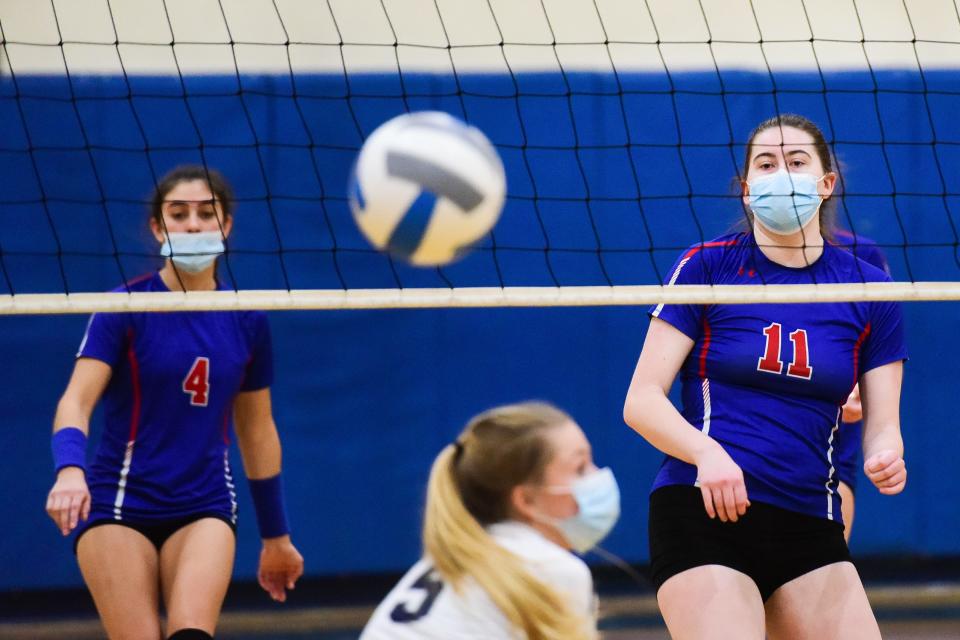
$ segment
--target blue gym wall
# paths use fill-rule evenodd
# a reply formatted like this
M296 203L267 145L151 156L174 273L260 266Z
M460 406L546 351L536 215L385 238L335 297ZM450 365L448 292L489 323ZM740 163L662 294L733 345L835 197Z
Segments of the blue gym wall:
M495 234L497 246L532 249L492 251L490 239L469 258L441 272L455 286L657 283L682 247L724 232L743 215L730 188L748 131L775 112L800 112L823 126L841 161L847 191L839 209L842 222L885 245L896 280L960 280L955 221L960 202L960 99L956 71L881 73L778 74L774 93L769 74L574 75L460 76L462 98L450 76L353 76L309 76L241 76L128 79L112 77L22 77L0 83L0 293L106 290L157 265L142 202L155 177L178 163L207 161L231 178L240 199L231 251L220 273L239 288L309 288L447 286L436 270L412 270L369 251L355 230L344 200L348 169L364 133L403 110L438 109L465 116L496 143L507 167L510 198ZM271 313L276 364L275 411L284 446L285 477L293 534L311 577L401 570L417 558L424 485L431 460L472 414L493 404L532 398L549 399L570 411L593 440L597 462L614 467L623 491L623 515L607 547L631 562L646 562L646 493L661 457L621 422L622 400L648 324L644 308L290 312ZM42 509L52 480L48 435L56 402L66 383L86 319L80 316L0 317L0 387L3 391L0 559L0 590L80 585L69 542L62 539ZM960 350L951 335L960 320L957 303L913 303L905 306L911 361L907 364L902 413L910 480L902 496L882 497L862 480L853 548L856 554L960 555L960 486L952 482L960 449L952 403ZM236 576L254 577L258 542L246 488L241 486L241 524Z

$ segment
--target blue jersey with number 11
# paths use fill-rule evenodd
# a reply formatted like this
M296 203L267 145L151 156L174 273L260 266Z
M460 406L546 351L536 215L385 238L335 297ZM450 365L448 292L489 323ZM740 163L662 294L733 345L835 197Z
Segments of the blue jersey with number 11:
M695 343L681 369L683 417L721 444L743 471L750 499L818 517L841 521L833 445L840 425L840 408L864 371L907 358L900 305L890 302L829 303L689 305L659 305L650 313L688 335ZM889 281L889 275L838 247L827 243L820 258L804 268L785 267L766 259L750 233L737 233L689 248L670 271L667 284L811 284ZM696 484L696 467L668 456L658 474L653 488L675 484Z

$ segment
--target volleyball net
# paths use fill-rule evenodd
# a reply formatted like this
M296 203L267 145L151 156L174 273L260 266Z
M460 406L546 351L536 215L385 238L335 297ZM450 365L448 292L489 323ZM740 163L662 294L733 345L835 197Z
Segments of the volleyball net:
M9 0L0 9L0 314L137 310L527 306L960 298L960 119L960 12L953 0L794 0L779 2L740 0L336 0L318 3L295 0L87 0L70 2ZM739 188L747 135L762 119L797 112L819 124L840 167L836 207L839 226L882 247L896 282L775 286L661 286L681 250L727 232L744 219ZM419 110L444 110L484 130L506 164L508 187L506 207L495 229L462 260L439 268L414 268L370 247L355 226L347 204L348 172L366 135L396 114ZM146 199L164 172L181 163L197 163L223 171L237 192L236 224L218 273L231 291L150 294L102 293L162 264L147 228Z

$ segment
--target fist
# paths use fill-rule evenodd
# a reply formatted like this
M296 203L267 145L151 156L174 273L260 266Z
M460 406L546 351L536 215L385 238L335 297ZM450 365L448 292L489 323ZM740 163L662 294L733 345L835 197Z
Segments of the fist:
M882 494L891 495L900 493L904 488L907 477L907 471L902 456L892 450L883 450L871 456L865 461L864 470L866 475Z

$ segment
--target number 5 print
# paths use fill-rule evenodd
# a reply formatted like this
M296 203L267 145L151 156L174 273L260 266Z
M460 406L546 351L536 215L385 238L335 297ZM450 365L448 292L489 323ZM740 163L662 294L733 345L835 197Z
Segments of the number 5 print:
M190 404L194 406L207 406L208 402L209 382L209 358L200 356L196 358L189 372L182 382L182 390L186 393L190 395Z
M427 615L443 588L444 584L439 578L435 576L433 567L430 567L410 585L410 589L423 590L425 594L418 607L412 611L407 609L407 603L398 603L391 613L391 619L398 623L406 623L413 622Z
M757 370L780 375L783 369L783 363L780 357L781 353L781 343L782 327L780 323L774 322L762 330L766 338L764 355L758 359ZM787 376L810 380L812 374L812 368L809 364L809 353L806 329L797 329L788 335L793 344L794 360L787 366Z

